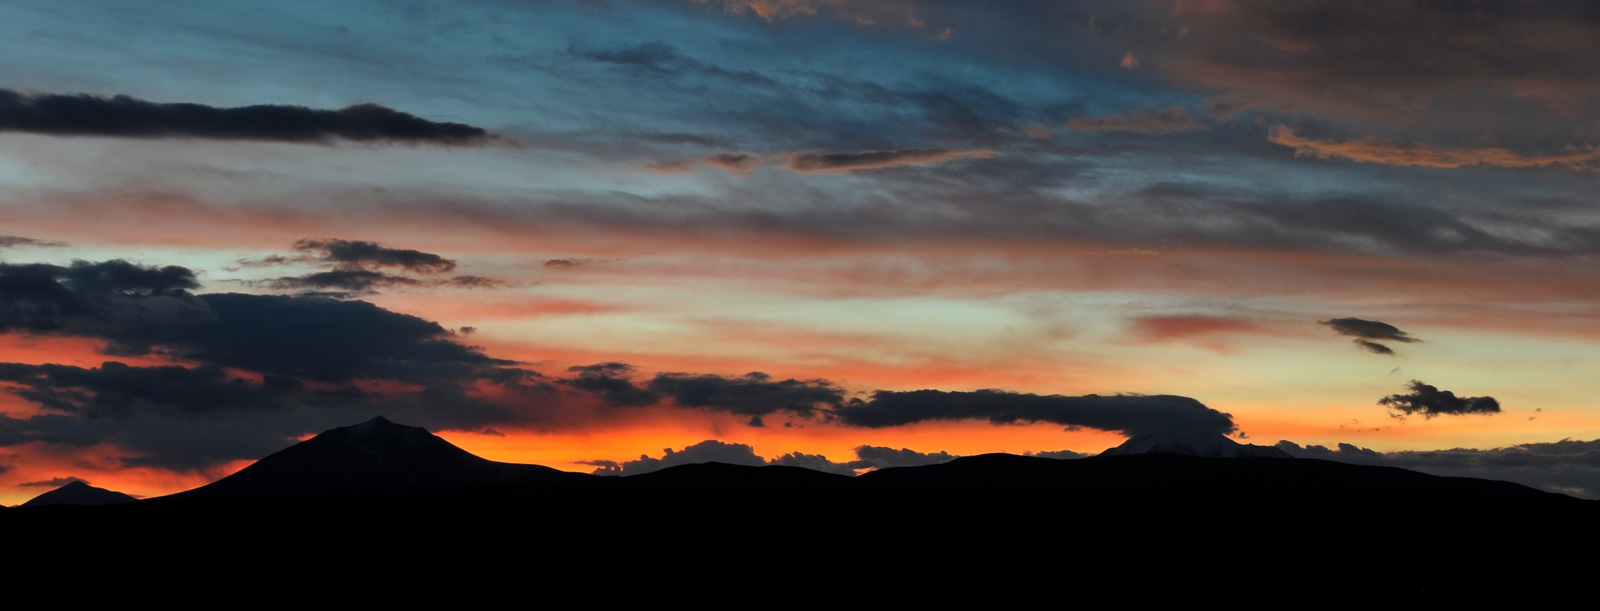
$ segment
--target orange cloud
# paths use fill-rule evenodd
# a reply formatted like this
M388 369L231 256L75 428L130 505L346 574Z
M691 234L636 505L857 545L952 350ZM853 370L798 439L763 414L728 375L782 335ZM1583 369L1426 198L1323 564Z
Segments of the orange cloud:
M1370 135L1363 139L1351 141L1315 140L1298 136L1287 125L1277 125L1269 131L1269 142L1294 148L1296 156L1313 156L1321 159L1340 158L1358 162L1441 168L1456 168L1466 166L1487 166L1511 168L1549 167L1581 171L1600 171L1600 146L1570 147L1560 153L1541 155L1526 155L1497 147L1438 148L1420 144L1397 143L1380 140Z

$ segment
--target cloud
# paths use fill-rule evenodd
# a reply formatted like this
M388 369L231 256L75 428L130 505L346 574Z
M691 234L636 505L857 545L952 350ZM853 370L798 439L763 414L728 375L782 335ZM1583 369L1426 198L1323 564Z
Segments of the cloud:
M923 453L910 450L865 445L854 448L857 460L845 462L834 462L822 455L793 452L768 460L756 454L751 445L707 440L675 451L668 447L660 459L641 454L640 459L627 461L591 460L576 462L596 467L594 473L598 475L632 475L651 472L678 465L714 462L750 466L772 465L797 467L850 476L854 476L858 470L916 466L944 463L960 457L945 452Z
M663 449L664 457L657 459L642 454L639 459L624 462L606 461L578 461L598 468L593 472L598 475L634 475L656 471L678 465L714 462L750 466L766 466L768 461L756 454L751 446L745 444L729 443L713 440L707 440L686 447L678 451L669 448Z
M986 420L994 424L1050 423L1121 432L1130 436L1163 432L1227 434L1237 430L1231 415L1214 410L1191 398L1171 395L1047 396L991 390L957 392L919 390L906 392L876 391L870 401L854 400L834 412L837 417L845 425L877 428L898 426L933 421Z
M543 262L543 266L549 268L573 268L591 263L591 259L569 258L562 258L560 259L549 259Z
M417 286L424 283L416 279L373 270L353 269L338 269L330 271L319 272L293 277L282 277L257 283L263 286L279 290L295 290L318 291L335 290L332 294L354 296L367 293L375 288L401 286Z
M1549 491L1564 493L1591 499L1600 499L1600 440L1588 441L1561 440L1557 442L1538 442L1491 449L1464 449L1380 452L1346 443L1338 443L1334 449L1319 445L1301 446L1289 441L1278 441L1276 447L1296 457L1405 468L1439 476L1470 477L1510 481Z
M296 106L263 105L231 108L220 108L188 103L154 103L122 95L109 98L86 94L25 94L0 88L0 130L58 136L94 136L136 138L188 138L265 141L316 144L330 144L339 140L367 143L456 146L481 146L500 139L481 128L463 124L430 121L376 104L359 104L336 110L322 110Z
M789 167L799 173L840 172L891 168L905 166L943 163L955 160L972 158L976 159L998 157L998 152L986 150L922 149L902 149L865 151L856 153L796 153L790 157Z
M178 266L150 267L113 260L96 263L77 261L66 267L47 264L0 264L0 331L15 330L85 334L109 333L126 325L134 316L147 320L203 316L204 306L186 291L200 286L192 270Z
M1419 413L1430 419L1439 415L1492 414L1500 413L1501 407L1497 400L1492 397L1458 397L1450 391L1442 391L1435 387L1412 379L1406 386L1410 389L1411 393L1391 395L1379 400L1378 404L1407 415Z
M1068 450L1061 450L1057 451L1026 452L1025 456L1032 456L1062 460L1083 458L1094 455L1090 453L1084 453Z
M1600 171L1600 147L1594 146L1569 147L1559 153L1527 155L1496 147L1472 147L1446 148L1382 141L1372 136L1354 141L1314 140L1298 136L1287 125L1276 125L1269 131L1269 142L1294 148L1296 157L1307 156L1322 159L1339 158L1365 163L1442 168L1456 168L1472 166L1482 166L1512 168L1529 168L1546 167L1589 172Z
M658 374L649 382L649 390L671 399L676 404L683 407L704 408L741 415L762 416L785 410L800 417L808 418L843 405L843 391L825 380L790 380L774 381L765 373L753 372L743 376L734 378L707 374L667 373Z
M609 362L582 366L569 367L567 372L577 374L572 377L559 380L560 383L582 390L597 393L610 405L620 407L650 405L659 402L660 398L656 393L633 384L635 369L629 365L617 362Z
M1372 340L1395 341L1405 343L1414 343L1422 341L1392 325L1378 321L1373 321L1350 317L1319 321L1319 324L1327 326L1334 330L1337 334Z
M452 272L456 267L456 261L444 258L436 254L407 249L387 248L373 242L336 239L308 239L298 240L293 247L296 251L321 253L322 260L342 266L351 266L359 268L374 267L393 267L420 274L431 274Z
M25 482L14 484L19 487L34 487L57 488L75 482L81 482L85 484L89 484L88 480L72 476L65 477L57 477L46 480Z
M39 240L25 237L0 235L0 248L5 248L26 246L39 247L62 247L67 246L66 242Z
M1466 138L1488 134L1532 144L1567 139L1576 131L1593 129L1577 119L1600 98L1600 88L1593 79L1593 40L1600 36L1600 14L1582 2L1424 2L1356 4L1334 0L1306 0L1294 2L1231 2L1215 13L1176 16L1156 10L1132 8L1152 31L1181 23L1192 27L1180 51L1169 52L1158 64L1173 80L1203 89L1259 98L1264 105L1355 120L1454 132Z
M302 239L295 243L294 250L303 254L291 257L273 255L257 260L240 260L241 266L256 267L312 262L331 265L332 269L299 276L282 277L263 281L246 281L247 284L275 289L300 291L304 294L343 298L372 294L378 288L401 287L447 287L473 289L488 289L506 287L508 282L477 276L463 275L446 278L421 279L380 271L385 267L425 276L449 273L457 268L457 262L439 255L415 250L384 247L374 242L333 239Z
M1117 114L1100 117L1079 116L1068 120L1065 126L1076 131L1125 131L1148 134L1161 134L1173 132L1206 129L1206 125L1200 122L1183 107L1174 105L1160 109L1152 113L1137 109L1129 110L1126 116Z
M1348 317L1319 321L1319 324L1327 326L1340 335L1356 337L1353 341L1358 347L1376 354L1392 356L1397 353L1386 345L1370 340L1392 341L1406 343L1417 343L1422 341L1395 327L1384 322Z
M742 175L747 174L749 169L759 164L762 160L759 156L742 153L717 153L701 158L706 163L721 168L731 173Z
M1353 342L1359 347L1370 352L1381 355L1394 356L1397 352L1383 344L1361 339L1354 339Z
M772 23L778 20L805 17L815 17L825 10L834 18L861 26L876 26L882 24L901 24L914 29L924 29L928 27L928 22L918 16L920 4L913 0L690 0L696 4L720 5L727 14L738 16L751 15Z
M821 455L806 454L798 452L794 452L769 460L768 465L796 467L854 477L856 474L855 469L848 465L834 462Z
M846 464L852 469L877 469L895 467L906 467L945 463L960 457L943 451L935 453L924 453L904 448L898 449L880 446L861 445L854 448L857 459Z

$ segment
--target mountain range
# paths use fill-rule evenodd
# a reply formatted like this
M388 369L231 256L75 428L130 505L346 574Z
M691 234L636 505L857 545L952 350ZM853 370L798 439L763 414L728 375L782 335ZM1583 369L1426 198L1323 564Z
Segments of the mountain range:
M14 548L59 550L65 563L84 550L180 549L193 570L248 566L279 576L343 575L354 567L377 567L427 583L476 583L487 578L524 579L515 567L538 566L539 583L577 585L602 593L614 579L675 593L692 583L767 583L781 574L809 592L827 592L836 578L871 575L921 585L901 598L988 583L1050 584L1060 582L1135 585L1150 579L1209 586L1248 575L1253 582L1297 587L1392 573L1425 590L1443 584L1483 587L1461 564L1465 559L1520 558L1517 564L1494 563L1496 574L1565 575L1588 564L1562 564L1566 552L1600 542L1591 525L1600 505L1507 482L1433 476L1400 469L1278 457L1224 439L1136 438L1100 456L1066 460L999 454L971 456L936 465L880 469L852 477L793 467L690 464L627 477L590 475L481 459L421 429L378 419L321 433L209 485L182 493L105 507L27 506L0 512L0 532ZM1233 457L1161 453L1174 448ZM130 568L166 575L156 564Z

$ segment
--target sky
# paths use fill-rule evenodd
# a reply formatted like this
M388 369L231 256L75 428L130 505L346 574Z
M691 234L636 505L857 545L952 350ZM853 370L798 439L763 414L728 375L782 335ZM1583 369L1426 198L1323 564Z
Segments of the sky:
M1600 499L1600 128L1600 6L1581 2L961 2L938 0L516 0L285 2L4 0L0 36L0 504L15 504L74 478L143 497L208 483L317 432L379 416L426 428L483 457L587 472L633 473L694 460L805 466L844 473L992 452L1083 457L1144 434L1220 435L1301 455L1514 481Z

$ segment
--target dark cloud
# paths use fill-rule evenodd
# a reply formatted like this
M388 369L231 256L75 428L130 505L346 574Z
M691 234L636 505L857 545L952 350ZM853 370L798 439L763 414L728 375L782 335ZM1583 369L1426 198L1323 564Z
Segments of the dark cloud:
M1370 352L1377 354L1391 356L1396 355L1395 351L1383 344L1361 339L1356 339L1352 342L1358 346Z
M424 283L413 278L373 270L355 269L338 269L292 277L283 277L258 283L266 287L279 290L289 290L321 292L332 290L332 294L341 295L359 295L370 292L374 289L399 286L418 286Z
M610 405L621 407L649 405L659 402L660 398L656 393L634 384L633 379L635 371L633 367L624 363L610 362L583 366L574 366L569 368L567 372L577 374L571 378L561 379L560 383L582 390L597 393Z
M653 377L648 386L650 391L669 398L679 406L710 409L742 415L763 416L784 410L801 417L810 418L821 412L843 406L843 391L825 380L773 380L765 373L753 372L741 377L733 378L707 374L663 373Z
M1404 468L1442 476L1471 477L1511 481L1549 491L1569 494L1592 499L1600 498L1600 440L1588 441L1563 440L1556 442L1527 443L1503 448L1380 452L1346 443L1338 443L1334 449L1319 445L1301 446L1289 441L1279 441L1275 447L1297 457Z
M544 261L543 267L566 268L571 268L586 264L590 262L586 259L566 258L561 259L551 259Z
M46 247L60 247L67 246L66 242L41 240L16 236L8 236L0 235L0 248L16 247L23 246Z
M794 171L803 173L824 172L846 172L889 168L913 165L933 164L968 158L988 158L998 156L998 152L986 150L925 149L901 149L867 151L852 153L797 153L790 158L789 167Z
M294 246L295 251L320 253L322 260L341 266L358 268L385 267L399 268L414 273L425 274L448 273L456 268L456 261L444 258L436 254L414 250L383 247L374 242L333 239L308 239L299 240Z
M1318 323L1329 327L1339 334L1373 340L1396 341L1406 343L1411 343L1420 341L1394 326L1386 323L1355 318L1339 318L1320 321Z
M1458 397L1450 391L1442 391L1435 387L1416 380L1412 380L1405 385L1412 391L1406 394L1394 394L1379 400L1378 404L1407 415L1420 413L1429 418L1441 415L1492 414L1500 413L1501 407L1497 400L1492 397Z
M147 267L118 260L95 263L77 261L66 267L47 264L0 264L0 331L17 329L35 332L56 332L72 334L112 333L133 319L154 320L203 317L204 306L186 291L200 287L194 272L179 266Z
M1205 129L1206 125L1200 122L1186 109L1180 106L1170 106L1151 112L1135 109L1124 115L1119 114L1099 117L1080 116L1068 120L1065 126L1076 131L1125 131L1149 134L1159 134L1182 131Z
M348 298L372 294L381 288L406 287L442 287L472 289L492 289L506 287L508 282L474 275L462 275L445 278L433 277L421 279L384 271L389 268L426 276L444 274L455 270L457 262L439 255L416 250L385 247L373 242L336 239L303 239L295 243L294 250L303 254L292 257L275 255L256 260L241 260L240 264L251 267L310 262L330 265L332 269L308 274L245 283L272 289L296 291L303 295Z
M122 458L125 464L201 471L231 459L258 458L303 435L381 412L432 427L482 431L487 425L541 418L540 412L517 413L478 392L487 385L514 396L550 387L536 373L455 342L456 334L429 320L392 312L364 302L290 296L189 293L199 286L192 271L179 267L145 267L119 261L66 266L0 264L0 329L84 337L104 341L103 353L115 356L148 355L184 363L140 367L113 360L92 368L55 364L0 363L0 378L13 394L43 408L29 417L0 416L0 446L34 442L86 446L108 443L132 453Z
M96 369L54 364L32 365L0 362L0 380L16 384L9 391L46 409L92 419L125 418L136 416L192 414L216 410L265 407L273 404L276 390L271 383L247 381L230 375L221 368L212 366L190 367L176 366L135 367L109 360Z
M47 480L26 482L15 484L19 487L34 487L57 488L71 483L78 482L89 484L89 481L76 477L68 476L66 477L57 477Z
M1207 407L1195 399L1173 395L1047 396L991 390L957 392L920 390L908 392L876 391L870 401L853 400L833 413L846 425L882 428L931 421L986 420L994 424L1050 423L1122 432L1131 436L1164 432L1181 432L1227 434L1237 429L1230 415Z
M96 136L138 138L193 138L327 144L339 140L369 143L458 146L481 146L499 139L482 128L458 123L433 122L376 104L359 104L336 110L322 110L296 106L263 105L232 108L220 108L188 103L154 103L122 95L108 98L94 95L26 94L0 88L0 130L60 136Z
M507 281L471 275L458 275L439 282L439 286L468 289L492 289L503 288L511 284Z
M1386 323L1355 318L1339 318L1320 321L1318 323L1327 326L1340 335L1353 336L1353 343L1365 350L1380 355L1392 356L1397 353L1386 345L1373 340L1392 341L1406 343L1416 343L1422 341L1395 327Z

